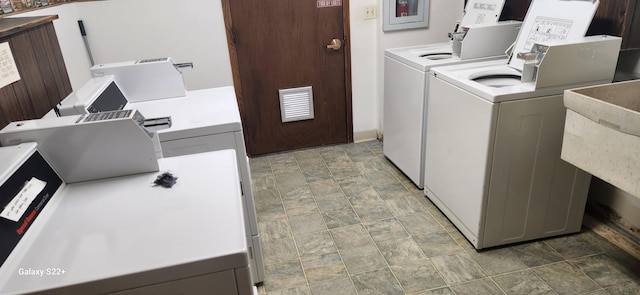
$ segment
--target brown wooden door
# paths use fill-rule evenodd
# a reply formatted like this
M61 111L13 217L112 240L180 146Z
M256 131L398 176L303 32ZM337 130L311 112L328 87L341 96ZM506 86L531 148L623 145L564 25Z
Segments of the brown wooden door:
M350 79L348 41L348 4L347 0L333 2L342 2L340 6L318 7L318 3L330 2L322 0L222 0L223 4L236 90L243 122L247 151L251 155L256 155L352 141L352 127L350 93ZM279 90L304 87L312 86L314 119L282 123ZM327 48L333 39L341 40L342 47L337 50Z

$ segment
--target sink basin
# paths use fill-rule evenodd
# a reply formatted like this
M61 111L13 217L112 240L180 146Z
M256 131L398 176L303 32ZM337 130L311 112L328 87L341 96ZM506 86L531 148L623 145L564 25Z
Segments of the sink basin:
M564 160L625 191L636 197L640 198L640 80L631 81L574 89L564 91L564 104L567 108L567 112L561 156Z

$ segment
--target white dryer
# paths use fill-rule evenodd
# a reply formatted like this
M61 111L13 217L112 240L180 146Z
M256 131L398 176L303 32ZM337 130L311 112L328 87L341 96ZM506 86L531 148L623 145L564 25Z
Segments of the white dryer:
M419 188L423 188L424 127L426 114L428 85L427 73L431 67L471 62L479 60L506 59L505 51L516 38L521 23L509 21L496 23L504 5L504 0L493 0L491 1L469 1L466 6L464 15L456 30L456 37L464 37L463 41L459 40L449 42L385 50L384 67L384 107L383 111L384 155L407 176Z
M226 149L236 149L245 206L245 223L249 247L252 278L254 283L262 282L264 278L264 269L251 183L251 177L243 134L241 119L233 86L186 91L184 96L169 98L160 98L134 102L130 102L121 90L117 77L110 75L90 79L81 89L66 97L57 108L58 113L63 116L126 109L137 109L147 118L171 118L171 127L157 130L163 157L168 157ZM144 84L152 85L158 81L147 77ZM54 109L42 118L47 118L57 116ZM146 66L137 70L155 70ZM166 126L164 119L158 124ZM138 92L140 97L149 95Z
M0 217L0 294L236 294L251 295L253 291L249 268L248 246L244 233L244 216L235 151L228 150L159 159L160 171L169 171L179 178L172 188L154 187L153 183L159 173L152 172L65 185L39 153L34 142L0 148L0 204L5 205L12 198L34 197L25 203L28 208L16 222ZM27 189L24 183L33 184ZM201 163L211 163L210 168Z
M249 162L246 151L241 120L234 89L229 86L191 91L187 91L185 97L179 97L144 101L127 104L127 108L134 108L138 110L148 118L171 117L171 127L157 131L162 153L164 158L228 149L235 149L237 159L244 204L245 215L245 223L250 256L250 268L254 284L264 281L264 270L262 250L257 222L257 218L254 201ZM203 167L208 167L203 162Z
M583 37L598 6L598 1L533 0L515 45L514 52L520 56L509 61L487 61L432 69L430 80L425 161L425 193L477 249L580 231L590 178L588 174L561 160L560 155L565 116L563 104L563 90L586 85L610 83L613 78L621 41L619 37L601 36Z

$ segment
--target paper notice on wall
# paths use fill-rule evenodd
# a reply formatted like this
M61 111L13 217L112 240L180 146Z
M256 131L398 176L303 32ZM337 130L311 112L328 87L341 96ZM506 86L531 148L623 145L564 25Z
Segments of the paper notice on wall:
M16 81L20 80L19 73L8 42L0 43L0 89Z
M0 213L0 217L6 218L15 222L19 221L38 194L43 191L46 186L46 182L38 179L33 176L24 186L20 191Z

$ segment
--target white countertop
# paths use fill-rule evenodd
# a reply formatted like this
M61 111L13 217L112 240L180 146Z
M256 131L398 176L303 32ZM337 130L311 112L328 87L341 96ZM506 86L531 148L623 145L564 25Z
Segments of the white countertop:
M247 248L242 212L242 201L235 153L232 149L177 157L159 159L160 172L147 173L67 185L61 192L52 198L58 201L51 214L37 220L0 270L0 294L23 293L72 286L64 291L86 294L90 292L109 292L171 280L179 279L248 265ZM159 174L168 170L179 178L172 188L153 187L153 182ZM45 272L42 276L24 274L30 270ZM56 274L47 274L47 269Z

